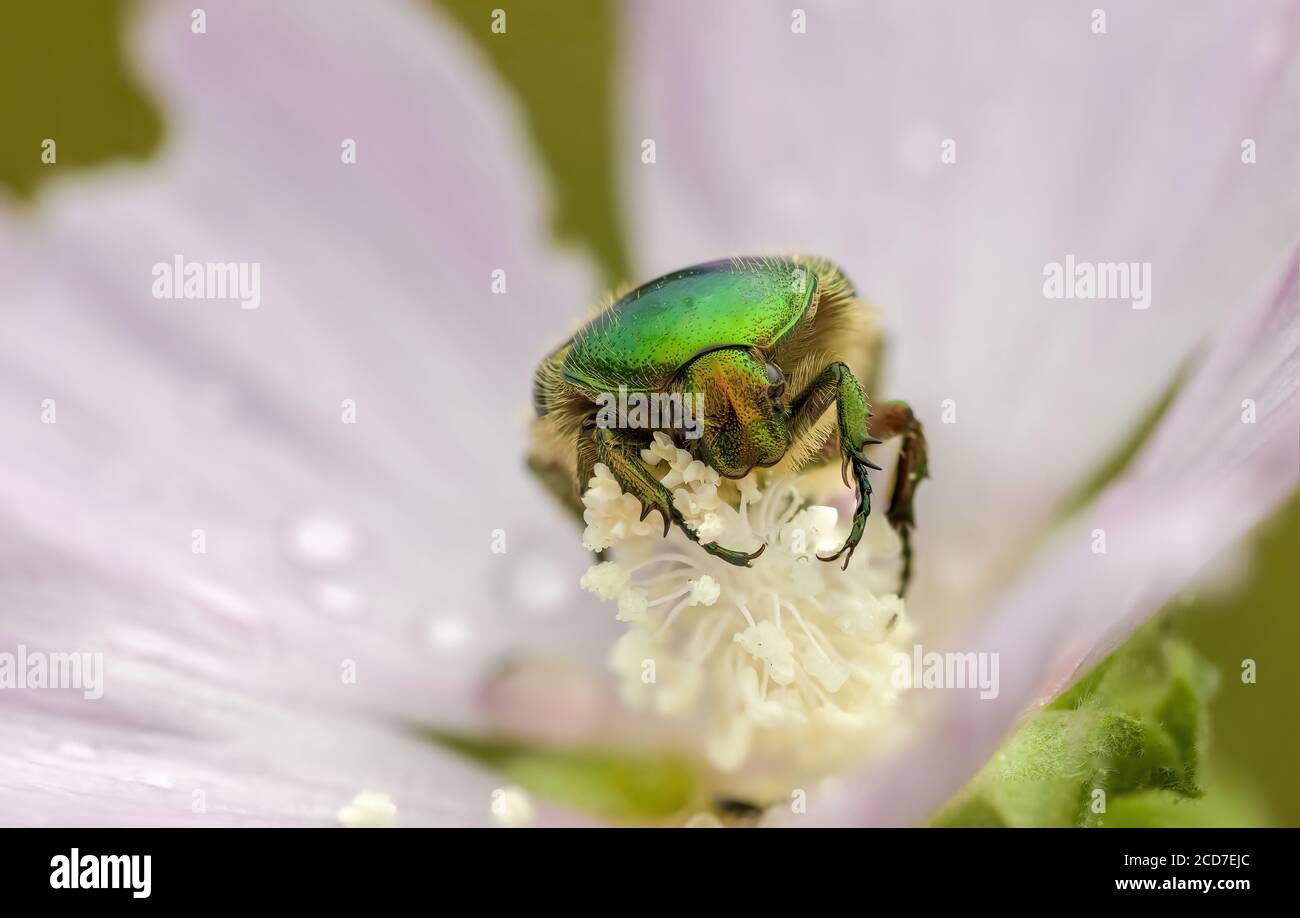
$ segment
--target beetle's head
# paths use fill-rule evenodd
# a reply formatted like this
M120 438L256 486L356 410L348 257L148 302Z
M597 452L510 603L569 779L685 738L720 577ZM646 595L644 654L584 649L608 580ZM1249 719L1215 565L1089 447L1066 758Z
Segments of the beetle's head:
M685 368L686 391L704 396L702 433L699 439L699 458L726 477L741 478L754 468L774 465L784 456L791 443L788 416L781 403L785 380L782 372L755 351L742 348L722 348L698 356Z

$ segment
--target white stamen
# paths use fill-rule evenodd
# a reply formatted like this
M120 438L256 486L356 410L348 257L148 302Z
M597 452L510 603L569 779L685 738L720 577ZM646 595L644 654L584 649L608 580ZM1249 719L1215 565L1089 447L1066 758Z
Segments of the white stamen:
M355 828L362 827L366 828L389 827L395 823L397 808L388 794L374 791L362 791L356 795L352 802L338 810L337 819L344 827Z
M531 827L535 822L536 814L531 798L523 788L516 786L495 789L492 793L491 811L497 824L502 827L513 828L522 828Z
M716 541L726 548L749 552L766 543L767 551L748 568L736 567L703 551L675 529L665 541L658 513L640 522L641 503L621 489L606 466L598 465L584 497L587 546L613 549L619 560L595 565L582 578L582 586L605 600L618 600L618 618L630 626L611 651L610 666L621 676L624 702L672 716L701 720L709 726L701 744L710 764L722 771L736 771L758 756L790 758L801 771L825 774L881 737L897 698L888 678L892 654L909 644L912 632L902 599L896 595L899 541L879 516L873 516L848 570L816 560L817 553L837 550L848 533L834 508L807 505L795 480L784 478L761 483L758 474L728 482L658 433L642 457L672 494L674 505L702 542Z

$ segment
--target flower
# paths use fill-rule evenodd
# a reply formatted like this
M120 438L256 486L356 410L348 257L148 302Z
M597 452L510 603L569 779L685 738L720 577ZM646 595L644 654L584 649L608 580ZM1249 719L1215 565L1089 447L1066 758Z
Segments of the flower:
M833 508L807 505L791 477L775 478L761 488L756 474L727 487L737 506L719 496L720 478L659 432L646 452L680 508L708 501L708 521L689 523L702 540L705 524L715 529L718 542L748 549L767 543L761 562L746 570L699 551L680 531L663 540L660 528L608 540L619 561L601 561L582 577L582 586L604 599L617 599L619 620L631 625L610 654L610 665L621 680L623 701L683 720L701 719L708 725L699 737L700 755L727 777L718 786L733 797L756 796L760 801L786 795L789 782L824 777L884 743L898 695L890 680L890 662L914 633L897 592L899 540L877 516L852 566L846 571L819 561L815 554L838 547L847 532ZM610 470L599 464L584 497L588 525L606 533L613 529L605 514L621 519L621 500L610 500Z
M167 113L169 143L155 164L58 182L33 215L0 210L1 509L11 536L0 571L0 644L105 653L105 698L0 693L0 822L28 824L331 824L364 787L401 801L402 824L495 824L500 779L413 735L410 722L469 730L497 726L503 661L564 655L577 667L658 665L651 708L667 715L699 710L712 669L661 651L651 627L680 606L671 634L732 609L737 586L695 549L687 592L657 607L657 592L619 602L625 626L569 585L588 562L563 517L519 471L524 427L514 423L537 358L568 331L597 293L586 265L551 245L543 183L508 95L435 10L403 2L227 4L207 35L191 34L189 7L152 3L139 20L138 59ZM630 8L623 150L657 140L656 162L622 154L637 277L728 253L798 249L834 256L882 310L892 344L884 388L917 408L932 439L933 475L919 501L917 589L907 602L928 640L1003 652L1003 691L992 702L953 692L924 712L904 698L886 720L906 733L838 782L845 797L811 797L806 822L915 823L972 775L1016 718L1086 668L1294 488L1297 373L1295 156L1296 24L1269 4L1209 7L1193 20L1153 3L1098 36L1073 11L1036 4L992 11L808 5L808 32L790 33L788 7L732 9L666 2ZM745 665L726 694L753 715L719 720L704 742L714 762L751 760L810 703L791 689L805 679L833 695L862 687L782 623L791 661L759 602L751 634L720 646ZM1042 299L1040 268L1071 255L1152 264L1151 308ZM261 264L261 307L153 300L149 268L176 255ZM1128 472L1066 523L1053 526L1060 503L1115 448L1202 344L1209 350ZM911 617L884 582L859 604L843 602L817 627L860 652L897 640L887 623ZM734 520L709 473L656 449L697 533L727 537ZM583 539L589 549L635 546L661 532L606 481ZM550 704L546 678L527 682L534 731L560 724L570 739L610 736L596 704ZM781 586L797 605L837 589L828 572L807 564ZM778 504L772 482L740 482L754 506ZM1117 547L1101 556L1084 548L1097 528ZM795 564L779 537L761 560ZM1244 398L1258 403L1257 423L1239 422ZM357 141L356 163L338 161L345 139ZM622 597L613 571L591 581ZM571 818L539 803L536 822ZM561 697L592 697L574 678ZM867 577L861 549L848 574ZM950 139L955 162L934 155ZM1262 154L1243 163L1247 138Z

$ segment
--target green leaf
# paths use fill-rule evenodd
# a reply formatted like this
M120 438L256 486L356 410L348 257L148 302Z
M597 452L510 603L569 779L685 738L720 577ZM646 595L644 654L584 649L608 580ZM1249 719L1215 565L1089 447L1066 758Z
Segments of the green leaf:
M1207 705L1218 681L1214 670L1190 647L1159 624L1147 627L1039 713L1010 738L976 778L934 820L940 826L1100 826L1118 822L1185 817L1170 809L1170 801L1190 801L1204 794L1198 780L1206 742Z
M1243 783L1217 778L1206 795L1198 798L1190 798L1170 790L1152 790L1123 795L1113 801L1102 824L1109 828L1209 827L1268 826L1271 821L1265 803Z

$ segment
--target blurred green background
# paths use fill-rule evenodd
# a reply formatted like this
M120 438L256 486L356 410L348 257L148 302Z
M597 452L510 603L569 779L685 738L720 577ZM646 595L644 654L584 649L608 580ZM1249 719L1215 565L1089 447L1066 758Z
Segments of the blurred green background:
M1300 785L1294 770L1300 754L1296 709L1300 691L1300 499L1293 498L1250 539L1251 564L1229 597L1183 596L1166 611L1175 629L1219 668L1223 681L1211 708L1210 795L1199 811L1186 814L1195 821L1261 821L1300 826ZM125 59L124 33L133 6L125 0L49 0L39 3L5 4L0 41L0 185L11 199L38 207L41 188L55 173L94 168L117 159L145 160L159 148L166 129L163 117ZM619 198L612 168L618 54L617 5L603 0L510 4L508 34L495 36L489 31L491 9L501 3L445 0L439 4L486 54L524 108L528 127L554 183L556 235L591 250L611 285L625 279L630 263L620 225ZM1122 470L1131 448L1098 473L1094 488ZM58 140L58 165L41 163L41 144L46 137ZM1243 685L1239 674L1245 657L1258 662L1258 684ZM1227 810L1215 800L1216 790L1229 787L1237 804Z

